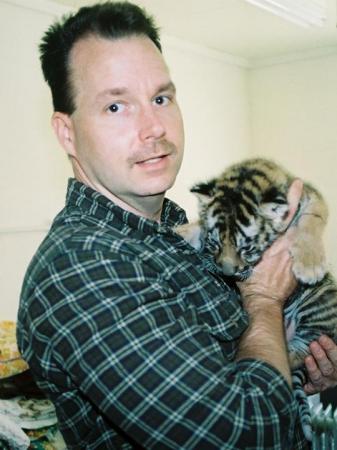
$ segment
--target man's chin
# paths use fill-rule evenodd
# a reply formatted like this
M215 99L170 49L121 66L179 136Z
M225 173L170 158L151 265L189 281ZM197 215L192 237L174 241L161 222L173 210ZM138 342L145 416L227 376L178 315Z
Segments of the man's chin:
M161 197L165 195L166 194L166 190L158 192L151 192L145 193L140 195L140 197L145 197L143 198L150 197Z
M139 196L144 197L156 197L164 196L169 189L173 186L175 179L173 180L169 180L166 182L158 183L157 185L153 184L153 186L146 186L143 190L143 192L139 192Z

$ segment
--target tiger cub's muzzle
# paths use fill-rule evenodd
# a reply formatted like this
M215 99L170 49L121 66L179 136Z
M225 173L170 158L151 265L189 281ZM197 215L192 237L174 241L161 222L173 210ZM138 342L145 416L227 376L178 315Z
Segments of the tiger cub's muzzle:
M217 265L220 267L224 275L231 276L235 276L239 275L247 270L248 268L247 264L242 260L231 245L228 245L223 247L215 257Z

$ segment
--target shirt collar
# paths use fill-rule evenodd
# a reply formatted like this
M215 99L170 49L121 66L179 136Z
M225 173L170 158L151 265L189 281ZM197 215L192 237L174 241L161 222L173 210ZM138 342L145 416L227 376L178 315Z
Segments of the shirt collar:
M172 201L166 198L164 200L160 223L151 220L127 211L118 206L109 199L103 195L75 179L71 178L68 183L68 187L66 201L67 208L74 208L79 209L85 214L93 216L98 220L108 225L112 221L115 228L116 221L127 225L132 228L147 232L156 232L177 226L187 222L185 211Z

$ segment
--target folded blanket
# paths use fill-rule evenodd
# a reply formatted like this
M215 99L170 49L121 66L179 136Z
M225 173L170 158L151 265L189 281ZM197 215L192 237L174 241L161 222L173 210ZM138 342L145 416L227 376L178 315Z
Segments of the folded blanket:
M0 413L0 448L7 448L13 450L25 450L29 447L30 443L30 439L22 430L19 426L8 417Z

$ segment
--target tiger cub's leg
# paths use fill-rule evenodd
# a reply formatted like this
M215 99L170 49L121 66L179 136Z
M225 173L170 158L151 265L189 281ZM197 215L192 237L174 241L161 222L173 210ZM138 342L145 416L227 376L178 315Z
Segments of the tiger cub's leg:
M284 321L291 369L294 369L302 365L306 356L310 353L309 344L323 334L330 336L337 343L337 319L336 315L337 307L337 285L333 276L329 272L323 280L317 283L313 286L303 284L299 284L297 288L287 302L284 309Z
M327 207L322 197L309 185L304 186L303 204L301 208L301 212L296 224L290 227L287 233L291 242L291 252L293 259L293 270L297 279L307 284L314 284L322 279L327 272L327 267L323 242L323 230L327 220L328 214Z
M303 329L298 330L292 340L288 342L289 360L290 366L293 370L302 366L303 366L305 357L310 354L309 345L312 341L319 338L322 333L318 331L316 332L311 329L306 330L302 328Z

